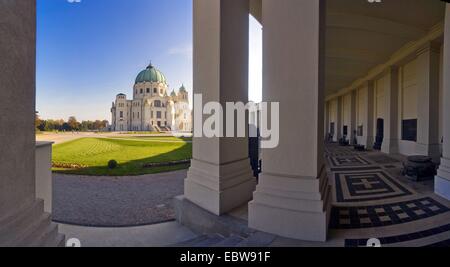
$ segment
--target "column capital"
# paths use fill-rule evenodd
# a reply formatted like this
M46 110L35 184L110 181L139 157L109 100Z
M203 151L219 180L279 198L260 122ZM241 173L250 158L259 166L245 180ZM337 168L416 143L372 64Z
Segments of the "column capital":
M439 42L433 41L429 41L431 42L428 42L420 48L419 48L416 53L418 57L419 56L425 53L431 52L436 53L440 53L441 45L443 45Z
M373 89L374 85L374 80L366 80L362 85L362 87L366 87L370 88L371 86Z

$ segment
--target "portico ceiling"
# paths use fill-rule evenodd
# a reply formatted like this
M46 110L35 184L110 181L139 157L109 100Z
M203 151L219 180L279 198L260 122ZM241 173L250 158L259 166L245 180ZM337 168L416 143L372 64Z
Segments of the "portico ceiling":
M382 0L382 3L370 3L366 0L327 0L326 65L326 94L329 95L351 85L353 81L365 76L371 69L385 62L398 50L408 43L416 40L426 35L430 29L444 19L445 9L445 4L438 0Z
M397 51L410 42L415 41L426 35L434 26L443 21L445 14L445 3L439 0L384 0L380 3L371 3L367 0L327 0L326 68L326 95L331 95L336 93L340 90L349 86L356 80L363 77L373 68L385 62ZM261 15L262 0L250 0L252 15L260 21L264 20Z

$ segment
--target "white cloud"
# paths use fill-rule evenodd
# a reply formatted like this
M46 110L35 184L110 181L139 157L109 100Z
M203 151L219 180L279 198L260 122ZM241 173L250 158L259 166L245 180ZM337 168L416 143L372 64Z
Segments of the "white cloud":
M177 46L173 47L168 50L168 54L171 55L177 55L185 57L191 60L193 56L193 49L192 44L185 44L187 45Z
M67 0L68 3L73 3L71 4L76 3L80 3L83 1L81 0Z

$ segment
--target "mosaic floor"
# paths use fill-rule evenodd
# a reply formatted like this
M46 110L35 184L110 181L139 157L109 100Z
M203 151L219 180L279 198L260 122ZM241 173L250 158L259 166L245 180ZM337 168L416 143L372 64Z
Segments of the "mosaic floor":
M350 147L341 147L335 144L331 144L326 146L326 158L331 181L334 187L333 198L333 206L330 221L330 239L327 245L334 246L345 246L350 247L367 246L368 240L375 238L380 240L382 246L445 247L450 247L450 202L437 196L433 192L433 181L417 183L409 180L401 175L402 157L386 155L379 152L359 152Z

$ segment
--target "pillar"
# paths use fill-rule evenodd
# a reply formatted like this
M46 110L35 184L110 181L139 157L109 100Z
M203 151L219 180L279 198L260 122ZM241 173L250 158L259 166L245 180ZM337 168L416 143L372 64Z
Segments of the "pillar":
M249 17L249 1L209 0L194 0L194 93L202 96L203 104L212 101L221 103L226 114L226 102L248 101ZM204 209L216 215L220 215L247 203L251 198L256 185L256 180L253 176L248 155L248 138L202 137L193 137L193 157L185 184L185 198ZM210 116L201 115L203 107L194 101L194 131L201 129L205 120Z
M387 77L388 83L385 89L385 108L384 131L384 139L382 145L381 151L390 154L398 152L398 144L399 140L398 135L398 98L399 76L399 69L395 66L393 66L388 69L387 73L388 79Z
M450 74L449 76L450 70L450 4L446 4L446 9L443 50L444 54L443 67L443 99L444 103L443 108L444 108L443 117L443 136L444 134L443 143L443 153L437 175L435 178L435 193L445 198L450 200Z
M417 60L418 86L418 114L417 137L416 150L417 154L431 156L434 160L439 161L440 153L439 120L439 105L440 53L440 46L432 43L429 43L419 51Z
M52 224L49 214L44 213L44 204L42 200L36 200L35 187L35 114L36 32L36 0L2 0L0 4L0 112L0 152L0 247L5 246L56 245L63 243L63 237L58 235L56 224Z
M357 115L356 117L357 111L356 112L357 107L356 96L357 95L356 91L352 91L351 94L351 112L350 110L351 116L351 122L349 126L349 136L350 136L349 140L351 145L353 145L355 140L357 136L356 134L357 132Z
M328 138L328 137L330 133L330 105L328 100L325 104L324 113L325 118L324 123L324 137L327 142Z
M343 136L343 96L339 96L338 98L337 96L337 110L336 133L336 141L339 141Z
M365 92L363 101L364 103L365 109L363 121L363 138L366 149L372 149L375 141L374 132L374 100L375 96L374 81L371 80L366 82L365 87Z
M279 145L273 149L264 149L262 155L263 169L253 201L249 203L249 226L255 229L291 238L314 241L325 241L327 236L330 202L330 191L324 161L323 145L324 75L324 66L325 0L285 0L281 5L278 1L263 0L264 47L263 56L264 62L263 100L269 102L280 102L280 108L280 136Z

